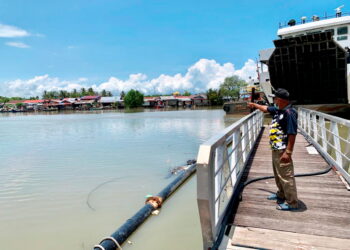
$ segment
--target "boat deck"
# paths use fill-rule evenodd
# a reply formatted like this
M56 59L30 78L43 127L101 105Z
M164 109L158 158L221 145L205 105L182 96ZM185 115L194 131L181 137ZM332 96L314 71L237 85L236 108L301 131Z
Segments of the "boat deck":
M276 209L276 203L265 198L276 191L274 179L270 179L256 182L249 185L244 189L242 200L239 204L235 214L229 240L226 249L236 249L240 247L264 249L350 249L350 193L335 171L333 170L326 174L317 176L296 178L300 210L294 211L280 211ZM295 174L315 172L325 170L328 166L327 162L318 154L309 154L306 147L310 144L298 133L293 155ZM249 162L245 173L248 179L270 175L273 175L271 154L268 143L268 129L265 130Z

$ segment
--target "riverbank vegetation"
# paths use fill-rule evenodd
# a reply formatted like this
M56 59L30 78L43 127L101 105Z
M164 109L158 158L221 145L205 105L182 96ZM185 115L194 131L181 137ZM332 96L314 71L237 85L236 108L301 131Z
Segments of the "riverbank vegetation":
M128 91L124 98L124 103L125 107L129 108L133 108L142 106L144 102L144 95L140 92L136 90L130 89L132 90Z
M205 95L209 105L215 106L218 105L222 105L225 101L234 100L238 100L240 93L240 89L248 85L245 81L241 79L237 76L232 76L224 79L223 83L216 89L209 89L206 93L202 93L202 95ZM56 91L44 91L42 95L42 100L62 100L66 98L81 98L89 96L91 97L95 96L102 97L112 97L113 95L111 91L103 90L99 92L90 87L91 88L81 88L80 90L74 89L71 91L62 90ZM121 101L122 99L126 107L131 108L143 106L144 102L144 98L151 97L158 97L169 96L180 97L178 96L189 97L193 95L188 91L184 91L182 94L178 91L170 94L161 94L145 95L141 92L137 90L132 89L127 92L122 91L118 94ZM19 97L8 97L0 96L0 105L3 105L12 101L29 100L39 100L39 96L27 98Z

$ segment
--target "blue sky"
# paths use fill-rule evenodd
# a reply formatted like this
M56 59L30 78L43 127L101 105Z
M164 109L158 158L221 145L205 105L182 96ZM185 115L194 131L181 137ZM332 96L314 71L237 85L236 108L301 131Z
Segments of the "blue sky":
M17 94L28 95L39 93L44 90L67 89L83 86L94 86L98 89L109 88L114 92L133 87L139 87L146 92L168 92L175 89L184 90L201 91L211 87L216 87L223 78L235 73L244 78L254 75L253 60L257 58L259 49L273 47L272 40L276 38L278 23L303 16L333 14L336 7L342 4L346 1L299 1L268 0L264 1L240 1L230 0L204 1L116 0L63 0L59 1L23 0L0 0L0 95L13 95ZM350 3L343 11L350 10ZM10 30L15 33L5 33Z

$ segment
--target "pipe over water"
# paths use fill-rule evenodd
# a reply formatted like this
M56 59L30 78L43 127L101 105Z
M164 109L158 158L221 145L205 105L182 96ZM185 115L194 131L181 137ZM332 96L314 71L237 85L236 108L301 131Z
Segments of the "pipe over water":
M109 237L107 237L101 241L99 245L94 246L93 250L113 250L118 249L135 230L150 216L152 212L160 207L161 203L165 201L172 194L196 171L196 165L194 162L187 170L182 173L167 186L162 190L155 196L160 202L158 205L153 202L148 202L134 215L130 218L118 229Z

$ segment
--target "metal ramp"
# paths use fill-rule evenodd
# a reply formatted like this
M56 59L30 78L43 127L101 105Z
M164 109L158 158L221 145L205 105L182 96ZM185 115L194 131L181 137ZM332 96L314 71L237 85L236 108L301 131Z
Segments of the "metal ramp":
M309 173L326 169L329 164L334 166L333 170L324 175L308 177L300 177L296 179L300 209L294 212L277 211L275 202L265 199L269 194L276 191L274 179L264 180L250 184L243 190L241 202L234 195L243 181L262 176L272 175L272 165L271 154L268 143L268 129L260 130L261 136L249 136L250 130L256 130L253 124L261 124L259 113L255 112L229 127L220 135L211 139L200 148L197 166L198 205L201 221L203 240L203 249L234 249L241 248L274 249L350 249L350 193L347 189L350 175L348 174L350 161L350 121L304 109L299 109L299 129L303 135L298 134L294 150L293 159L295 167L295 173ZM246 157L245 162L238 163L241 155L246 150ZM216 244L221 232L225 233L220 245ZM226 201L236 199L232 206ZM241 166L237 174L234 166ZM249 122L255 115L255 122ZM242 143L246 139L246 144Z

